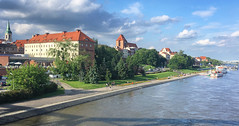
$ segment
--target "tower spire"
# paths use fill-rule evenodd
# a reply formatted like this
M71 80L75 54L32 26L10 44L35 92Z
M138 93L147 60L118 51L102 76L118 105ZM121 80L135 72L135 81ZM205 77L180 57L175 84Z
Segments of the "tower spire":
M8 42L12 42L12 32L11 32L9 20L8 19L7 26L5 34L5 40Z
M6 33L12 33L10 28L10 24L8 19L7 26Z

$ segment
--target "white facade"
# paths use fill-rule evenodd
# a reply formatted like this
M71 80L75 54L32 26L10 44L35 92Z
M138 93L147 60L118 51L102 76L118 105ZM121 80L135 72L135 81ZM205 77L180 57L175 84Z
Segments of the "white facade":
M57 48L57 43L60 43L58 42L48 42L44 43L28 43L24 44L24 54L28 54L31 57L51 57L53 56L49 56L48 53L49 49L52 48ZM76 52L71 52L71 55L78 55L78 51L74 51ZM78 41L72 41L72 43L77 44L78 44Z

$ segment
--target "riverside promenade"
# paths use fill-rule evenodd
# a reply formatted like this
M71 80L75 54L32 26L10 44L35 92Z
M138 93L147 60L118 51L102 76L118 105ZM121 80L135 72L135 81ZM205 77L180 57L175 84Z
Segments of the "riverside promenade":
M63 95L46 98L44 98L15 103L12 103L0 105L0 124L4 124L15 121L34 116L54 111L62 109L68 107L100 99L116 95L143 88L160 84L166 83L168 82L186 78L198 75L199 74L191 74L193 75L189 75L180 77L174 77L169 79L161 80L152 80L142 83L136 84L132 84L125 86L118 86L106 87L97 89L87 90L77 89L73 88L68 85L61 82L57 82L65 89L65 94Z

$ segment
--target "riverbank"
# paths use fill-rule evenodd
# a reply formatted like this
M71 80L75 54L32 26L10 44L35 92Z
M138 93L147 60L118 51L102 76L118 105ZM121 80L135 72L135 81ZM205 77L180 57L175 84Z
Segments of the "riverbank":
M70 88L66 89L66 94L64 95L47 98L45 98L34 100L16 103L1 105L0 108L0 124L3 124L15 121L33 116L34 116L54 111L68 107L88 102L116 95L143 88L160 84L166 83L168 82L186 78L198 75L199 74L191 74L193 75L189 75L180 77L174 77L170 79L160 80L154 80L138 84L133 84L126 86L118 86L99 88L100 89L85 90ZM64 85L63 82L62 85Z

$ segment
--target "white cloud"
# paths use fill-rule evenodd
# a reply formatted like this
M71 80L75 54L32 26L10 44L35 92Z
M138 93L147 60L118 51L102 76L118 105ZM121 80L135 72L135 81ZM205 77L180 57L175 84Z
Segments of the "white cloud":
M155 49L155 47L153 46L151 46L147 49Z
M10 10L12 11L8 11L4 10L4 11L0 13L0 17L11 18L24 18L28 16L27 14L21 12L15 11Z
M164 42L168 40L169 39L165 37L166 38L163 38L159 41Z
M193 30L189 30L185 29L183 31L178 34L177 38L182 39L186 39L193 38L197 36L197 32Z
M135 20L131 22L127 22L123 24L126 25L129 27L132 25L136 24L136 21Z
M133 14L139 16L143 16L143 15L140 10L141 7L142 9L142 5L138 2L135 3L130 6L128 7L130 8L125 9L124 8L121 12L125 14Z
M212 29L221 28L221 24L217 22L211 22L213 23L209 23L208 25L201 27L201 29Z
M239 31L236 31L232 33L231 36L234 37L239 37Z
M204 39L206 40L200 40L192 44L195 45L200 45L205 46L210 45L214 45L218 44L214 41L210 41L209 39Z
M193 11L192 15L199 16L203 18L211 16L216 12L217 8L213 7L211 7L207 10L196 11L194 13Z
M138 42L144 39L143 37L136 37L135 42Z
M92 2L88 0L71 0L68 5L68 6L65 7L65 9L71 10L73 12L87 12L98 9L100 6L101 5Z
M163 16L159 16L153 17L149 20L153 23L163 24L176 21L178 20L174 18L171 18L167 15L161 15Z

